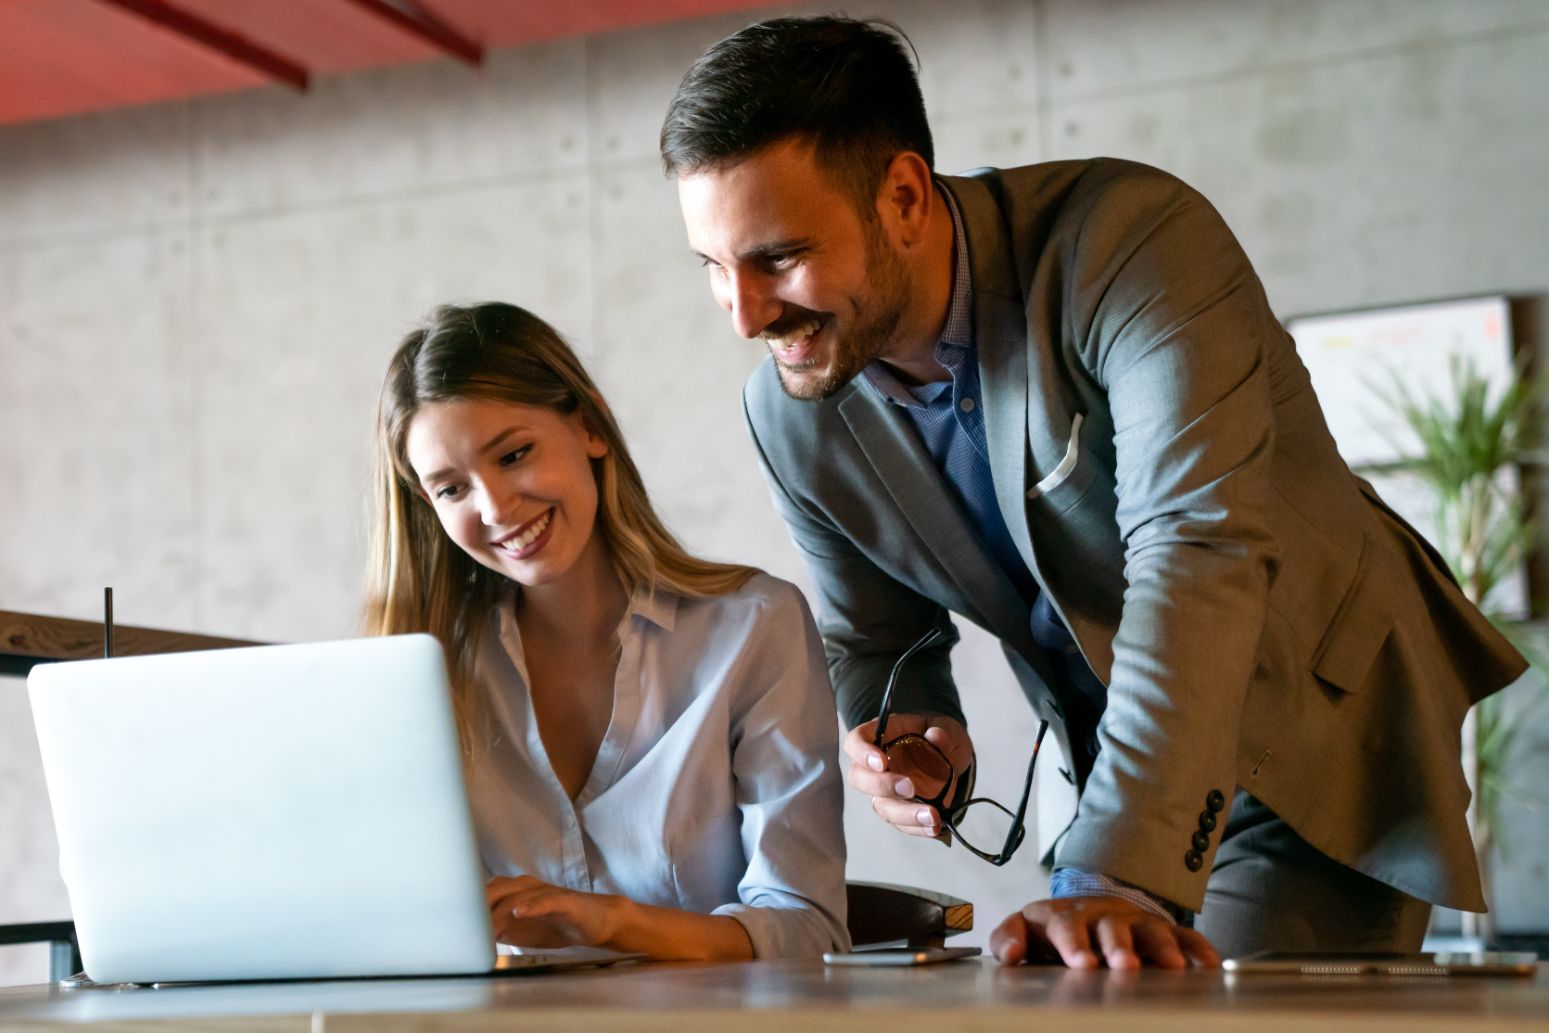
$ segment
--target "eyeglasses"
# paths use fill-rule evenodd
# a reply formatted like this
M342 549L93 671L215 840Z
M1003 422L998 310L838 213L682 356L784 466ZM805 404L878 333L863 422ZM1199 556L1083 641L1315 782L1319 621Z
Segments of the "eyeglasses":
M921 733L905 733L889 740L885 735L893 693L904 664L915 654L943 637L940 629L932 628L901 655L891 670L881 703L874 744L885 753L888 770L907 775L917 791L913 799L933 807L942 815L944 830L972 853L997 867L1006 864L1025 838L1024 818L1030 796L1038 754L1049 722L1041 721L1036 735L1021 797L1015 812L988 798L971 797L975 771L971 762L960 778L945 754ZM1000 850L993 853L981 847L1001 842Z

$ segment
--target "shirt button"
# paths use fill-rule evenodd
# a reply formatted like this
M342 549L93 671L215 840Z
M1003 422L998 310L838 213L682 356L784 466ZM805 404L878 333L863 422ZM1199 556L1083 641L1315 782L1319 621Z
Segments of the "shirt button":
M970 413L976 408L973 398L963 398L958 405L963 413Z
M566 813L563 818L563 825L568 830L573 830L576 826L576 819L572 814Z

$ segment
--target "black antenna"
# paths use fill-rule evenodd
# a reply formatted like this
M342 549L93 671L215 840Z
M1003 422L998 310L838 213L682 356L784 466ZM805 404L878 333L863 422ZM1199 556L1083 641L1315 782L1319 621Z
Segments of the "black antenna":
M105 587L104 592L104 611L103 652L104 658L111 658L113 654L113 591L112 587Z

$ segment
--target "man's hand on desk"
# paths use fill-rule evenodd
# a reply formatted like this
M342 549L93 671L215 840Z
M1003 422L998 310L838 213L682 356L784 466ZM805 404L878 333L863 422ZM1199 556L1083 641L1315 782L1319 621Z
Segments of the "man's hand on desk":
M1146 964L1162 968L1219 967L1220 957L1205 937L1194 930L1169 922L1122 898L1092 896L1036 901L1007 918L991 933L991 951L1004 966L1022 963L1062 963L1072 968L1136 969Z
M844 740L844 749L852 762L846 776L850 787L869 796L874 812L897 830L915 836L936 837L942 834L941 814L934 808L919 802L914 797L935 798L944 787L941 776L906 767L889 767L886 756L875 744L877 721L868 721L852 729ZM956 778L966 772L974 759L974 750L966 728L956 720L945 716L898 713L887 718L886 737L890 741L909 734L921 735L947 758Z
M577 891L549 884L530 876L492 878L486 885L486 899L491 911L496 941L514 946L550 949L573 946L594 946L603 944L615 937L624 900L614 896Z

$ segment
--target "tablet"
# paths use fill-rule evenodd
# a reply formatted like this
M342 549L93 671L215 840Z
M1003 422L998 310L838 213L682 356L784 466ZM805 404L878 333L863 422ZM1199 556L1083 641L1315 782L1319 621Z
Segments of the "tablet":
M1537 973L1538 956L1534 953L1522 952L1354 953L1280 951L1268 951L1227 959L1222 964L1223 970L1230 973L1283 973L1307 975L1348 975L1429 976L1484 975L1531 976Z

